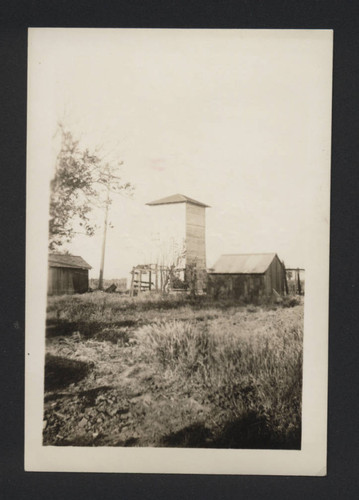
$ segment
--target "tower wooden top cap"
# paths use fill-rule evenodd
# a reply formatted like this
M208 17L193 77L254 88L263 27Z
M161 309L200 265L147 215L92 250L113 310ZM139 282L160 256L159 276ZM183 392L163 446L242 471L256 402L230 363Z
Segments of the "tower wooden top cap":
M176 194L171 196L163 198L148 203L145 205L151 206L162 205L180 203L189 203L207 208L209 207L208 205L181 194Z

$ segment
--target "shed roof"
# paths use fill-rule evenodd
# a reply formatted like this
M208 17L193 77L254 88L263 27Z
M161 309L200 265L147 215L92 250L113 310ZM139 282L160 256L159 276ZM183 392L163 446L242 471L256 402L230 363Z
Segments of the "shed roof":
M181 194L176 194L147 203L147 205L152 206L168 204L181 203L189 203L200 206L205 207L209 207L208 205Z
M276 253L262 253L260 254L226 254L221 256L214 265L210 272L216 274L264 274L276 256Z
M75 256L67 254L49 254L48 262L50 267L63 267L68 268L89 269L93 268L80 256Z

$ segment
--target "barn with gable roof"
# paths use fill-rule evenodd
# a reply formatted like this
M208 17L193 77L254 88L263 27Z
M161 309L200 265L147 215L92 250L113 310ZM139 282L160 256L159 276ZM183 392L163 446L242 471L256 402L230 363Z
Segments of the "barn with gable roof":
M240 299L246 301L251 301L262 298L268 298L276 294L283 295L285 288L285 284L286 274L284 264L281 262L276 253L262 253L258 254L225 254L220 257L209 271L209 278L207 286L207 291L217 297L231 297Z

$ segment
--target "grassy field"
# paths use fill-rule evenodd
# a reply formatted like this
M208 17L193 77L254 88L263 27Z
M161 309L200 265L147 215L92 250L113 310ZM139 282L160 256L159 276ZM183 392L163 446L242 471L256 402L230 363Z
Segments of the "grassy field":
M299 300L287 300L279 306L247 306L228 301L212 301L204 297L142 295L134 298L97 292L76 296L50 297L48 302L46 340L44 424L44 445L77 446L155 446L216 448L299 449L301 437L301 397L302 375L303 307Z

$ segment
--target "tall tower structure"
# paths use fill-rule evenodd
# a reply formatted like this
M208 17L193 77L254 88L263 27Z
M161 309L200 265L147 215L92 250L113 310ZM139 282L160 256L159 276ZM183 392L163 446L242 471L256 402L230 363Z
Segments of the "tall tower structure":
M170 247L169 238L177 248L181 246L184 250L183 267L186 268L194 263L199 274L206 269L206 232L205 209L210 206L181 194L176 194L171 196L147 203L147 206L156 207L158 218L161 222L161 229L159 232L159 238L162 242L163 247Z

